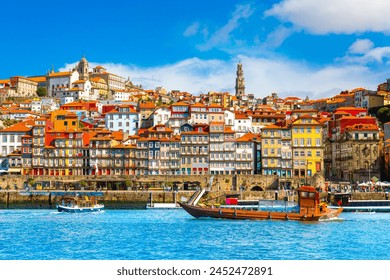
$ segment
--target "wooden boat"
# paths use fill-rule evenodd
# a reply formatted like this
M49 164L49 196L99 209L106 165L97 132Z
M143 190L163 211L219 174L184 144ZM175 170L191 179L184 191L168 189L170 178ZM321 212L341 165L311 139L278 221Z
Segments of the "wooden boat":
M260 204L257 208L243 209L239 207L234 207L224 208L221 206L208 207L185 204L179 202L183 209L187 211L191 215L196 218L205 217L231 219L244 219L263 220L267 219L282 220L316 221L334 218L339 216L343 209L329 209L325 203L320 203L319 197L319 193L313 186L303 186L297 190L298 192L298 203L295 208L280 207L278 208L271 207L268 209L261 208Z
M62 198L61 203L57 205L57 210L60 212L81 213L82 212L99 212L103 210L104 209L104 205L103 204L99 204L95 198L94 197L82 196L76 196L74 197L66 197Z
M334 195L334 200L338 203L328 207L331 209L336 209L343 208L343 212L390 212L390 200L388 200L388 196L386 193L386 200L352 200L352 193L338 193Z

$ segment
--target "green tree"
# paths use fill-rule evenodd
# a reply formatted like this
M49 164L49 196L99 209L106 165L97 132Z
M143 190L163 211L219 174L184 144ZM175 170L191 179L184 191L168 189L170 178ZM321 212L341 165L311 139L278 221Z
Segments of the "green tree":
M46 88L42 87L39 87L36 92L39 97L45 97L47 95L47 91Z
M12 119L6 118L8 119L3 120L3 125L6 127L8 127L15 124L19 122L18 120Z
M379 109L376 114L377 119L383 124L390 121L390 108L386 107L383 107Z

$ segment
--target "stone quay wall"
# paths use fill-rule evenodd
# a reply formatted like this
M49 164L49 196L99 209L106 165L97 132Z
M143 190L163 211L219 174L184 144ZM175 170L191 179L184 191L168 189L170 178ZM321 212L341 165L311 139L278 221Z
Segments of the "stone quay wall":
M157 175L153 176L107 176L103 177L87 176L58 177L54 176L50 177L0 176L0 209L55 209L57 204L65 194L77 193L82 195L84 190L86 195L92 195L98 191L100 195L96 198L105 205L107 209L137 209L144 208L149 200L158 203L173 203L176 195L176 201L185 201L191 197L199 186L208 190L200 202L209 203L224 203L225 194L236 194L241 199L249 199L253 200L260 199L283 199L287 196L290 201L296 200L296 194L292 191L278 190L279 184L277 176L254 175L190 175L168 176ZM385 193L353 193L353 199L385 199ZM318 177L312 182L307 182L312 185L319 186L323 179ZM119 181L123 189L113 190L112 186ZM37 189L34 185L41 182L45 182L44 187ZM173 191L173 185L178 185L178 191ZM67 190L63 184L65 182L69 183ZM326 197L327 193L323 192L320 197ZM184 187L185 183L189 187L186 191ZM83 188L80 187L80 182L84 182ZM25 189L27 181L29 189ZM96 182L100 184L98 190ZM294 183L292 187L298 187Z
M26 181L30 183L28 184L43 182L50 182L51 189L55 189L58 184L55 183L74 182L81 182L83 181L89 184L93 182L98 182L102 184L107 184L109 189L114 182L118 183L121 181L124 183L128 182L132 186L146 186L153 187L172 186L176 183L181 189L186 182L198 183L199 186L208 188L211 190L227 191L234 190L238 191L241 187L248 190L256 186L260 187L263 190L278 188L278 177L258 174L254 175L208 175L177 175L173 176L159 175L137 176L51 176L15 176L9 175L0 177L0 188L4 190L8 187L8 189L23 188ZM210 187L210 182L212 183Z
M89 191L77 191L78 195L95 196L99 202L104 204L106 209L143 209L150 200L155 203L172 203L176 201L188 201L196 191L180 191L176 192L172 191L105 191L101 192ZM11 190L9 191L0 191L0 209L56 209L56 204L61 201L62 197L68 195L73 196L76 192L74 191L27 191L17 191ZM275 195L274 191L254 192L250 191L239 192L239 199L274 199ZM224 203L226 191L209 191L203 196L201 201L207 204ZM283 198L286 194L280 193L279 198Z

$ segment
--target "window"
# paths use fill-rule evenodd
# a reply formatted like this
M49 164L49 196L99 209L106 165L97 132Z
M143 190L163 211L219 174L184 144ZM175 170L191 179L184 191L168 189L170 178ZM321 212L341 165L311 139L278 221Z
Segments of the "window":
M316 138L316 146L321 146L321 142L320 138Z
M312 152L311 151L307 151L307 156L310 157L312 156Z
M311 140L311 138L307 138L307 146L311 146L312 145Z
M316 155L317 157L321 157L321 151L316 151Z

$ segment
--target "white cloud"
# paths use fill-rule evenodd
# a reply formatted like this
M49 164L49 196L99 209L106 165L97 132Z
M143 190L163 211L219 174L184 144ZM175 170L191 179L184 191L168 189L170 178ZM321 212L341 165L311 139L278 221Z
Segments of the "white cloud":
M286 96L290 95L304 97L307 95L312 99L323 97L328 97L332 94L338 94L340 90L351 89L358 87L375 88L378 82L378 73L371 72L367 67L359 65L330 65L319 68L315 68L303 62L294 61L277 58L267 59L244 57L242 60L245 72L245 76L249 91L255 93L256 96L265 96L272 92L277 92L281 96Z
M187 27L185 31L184 30L183 34L185 37L189 37L193 36L197 34L200 26L199 22L194 22L194 23Z
M236 64L240 59L243 64L244 75L246 80L246 93L254 93L256 97L263 97L273 92L277 92L280 96L284 97L292 95L302 97L308 96L313 99L338 94L342 90L363 87L370 89L375 89L379 83L386 79L386 68L380 72L371 70L363 65L332 65L319 68L315 68L303 62L289 60L282 58L258 58L247 56L239 56L228 61L218 60L204 60L197 58L191 58L172 64L146 68L107 63L90 63L91 66L102 65L110 72L126 77L130 76L133 83L140 84L146 89L152 89L158 86L163 86L169 90L177 89L195 94L204 93L211 91L227 91L234 94ZM67 70L76 63L72 63L60 70Z
M290 28L283 26L279 26L272 32L268 34L265 44L264 43L265 47L269 47L273 48L278 47L290 36L295 32L296 32L296 29L294 28Z
M388 47L377 47L370 50L366 53L362 55L347 55L347 56L343 58L343 60L349 63L353 63L366 64L374 62L379 63L383 63L385 59L388 62L390 58L390 47L386 46Z
M240 24L240 20L249 18L253 13L251 6L247 4L248 5L238 5L236 9L233 13L229 21L223 26L217 30L212 34L211 34L209 38L206 38L206 42L197 46L198 49L202 51L206 51L225 43L229 42L231 38L231 34Z
M361 0L284 0L279 3L274 5L271 9L265 12L265 16L273 16L285 22L292 22L296 28L301 28L310 33L317 34L326 34L330 33L341 34L348 34L366 32L379 32L388 33L390 30L390 22L388 19L388 13L390 9L390 1L386 0L377 0L373 1Z
M374 44L371 40L367 39L357 39L349 48L349 52L353 54L364 54L366 53L373 48Z
M348 50L347 55L340 59L341 61L349 63L366 64L375 62L380 64L384 62L384 59L388 63L390 59L390 46L380 47L374 47L374 43L368 39L358 39L350 46Z

